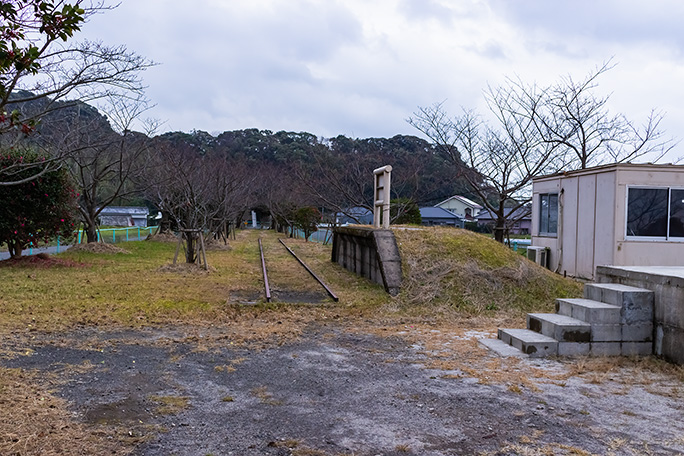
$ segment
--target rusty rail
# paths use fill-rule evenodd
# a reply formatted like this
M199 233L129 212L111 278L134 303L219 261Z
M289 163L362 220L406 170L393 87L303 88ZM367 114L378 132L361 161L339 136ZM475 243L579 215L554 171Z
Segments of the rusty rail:
M288 251L309 273L326 291L331 298L336 302L340 301L337 296L307 265L283 242L283 240L279 238L279 241Z
M271 294L266 267L261 237L258 241L260 253L262 269L263 276L264 280L265 294L267 302L271 302Z

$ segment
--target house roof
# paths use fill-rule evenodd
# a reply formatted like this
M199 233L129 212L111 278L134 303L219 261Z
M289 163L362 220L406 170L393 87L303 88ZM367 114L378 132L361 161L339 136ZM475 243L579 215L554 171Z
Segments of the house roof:
M107 206L101 211L100 215L106 216L121 215L142 216L146 216L149 214L149 210L147 207L133 206Z
M512 208L504 208L504 214L507 218L512 217L512 220L531 220L531 207L527 206L522 206L516 210L511 217ZM496 216L489 211L489 209L484 209L477 217L479 221L486 221L495 220Z
M455 214L445 209L438 207L423 207L419 209L422 218L427 219L445 219L460 220L461 218Z
M655 171L677 171L684 172L684 165L664 164L657 164L647 163L643 164L637 163L611 163L613 164L601 165L589 168L560 172L533 178L533 182L548 179L554 179L559 177L589 174L594 174L604 172L609 172L620 169L639 169Z
M469 199L459 195L455 195L441 202L436 205L438 207L452 200L456 200L461 202L466 205L474 209L480 209L484 208L480 205Z

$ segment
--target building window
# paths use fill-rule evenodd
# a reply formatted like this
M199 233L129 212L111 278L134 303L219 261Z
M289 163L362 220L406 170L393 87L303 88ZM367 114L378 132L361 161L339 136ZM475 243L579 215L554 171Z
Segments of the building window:
M557 192L552 194L540 194L540 216L539 235L556 235L558 231L558 196Z
M628 188L626 233L627 237L643 237L668 239L673 238L684 238L684 189L677 189L665 187L659 188Z

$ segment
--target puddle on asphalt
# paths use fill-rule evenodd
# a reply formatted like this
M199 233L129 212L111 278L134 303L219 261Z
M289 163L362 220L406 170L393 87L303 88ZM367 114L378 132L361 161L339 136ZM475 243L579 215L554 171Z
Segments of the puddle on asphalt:
M128 397L125 399L115 403L109 403L99 404L85 411L84 416L85 421L94 424L119 424L129 422L141 422L146 423L152 416L141 398Z

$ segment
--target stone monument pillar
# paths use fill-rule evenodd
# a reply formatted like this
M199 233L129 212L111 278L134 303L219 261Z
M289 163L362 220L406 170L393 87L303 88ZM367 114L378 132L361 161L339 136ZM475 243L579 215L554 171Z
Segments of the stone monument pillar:
M390 225L390 188L392 167L388 165L374 170L375 185L374 188L374 227L379 228L388 229Z

